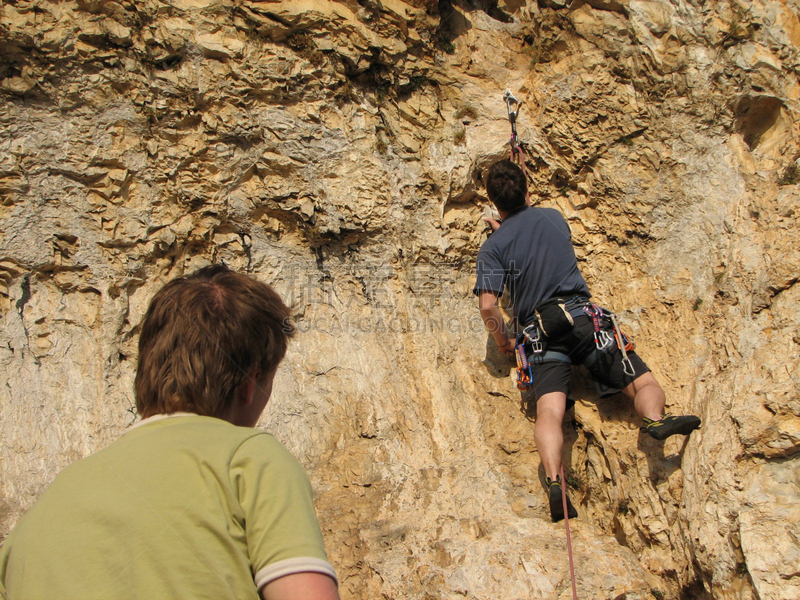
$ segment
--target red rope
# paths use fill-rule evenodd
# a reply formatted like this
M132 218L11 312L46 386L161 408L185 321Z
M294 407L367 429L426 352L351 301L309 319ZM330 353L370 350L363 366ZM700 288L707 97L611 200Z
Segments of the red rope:
M576 581L575 576L573 556L570 531L566 491L566 483L564 475L563 463L560 470L562 497L567 544L573 596L573 600L577 600Z
M523 173L525 177L526 185L526 203L530 205L529 191L527 185L527 174L524 153L522 147L518 145L514 145L514 139L512 136L511 140L511 144L512 148L510 158L511 162L517 162L514 155L518 154L520 160L518 161Z

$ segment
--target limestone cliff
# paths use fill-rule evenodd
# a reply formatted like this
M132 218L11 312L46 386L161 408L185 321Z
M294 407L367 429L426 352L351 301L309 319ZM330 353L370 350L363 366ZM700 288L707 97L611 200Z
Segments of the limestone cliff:
M0 5L0 474L0 534L5 534L65 465L108 444L135 420L132 393L138 326L150 296L167 280L215 260L271 283L295 307L299 329L261 424L285 443L309 469L332 562L340 574L343 598L571 598L564 530L549 522L528 407L480 322L472 292L474 257L486 235L483 178L488 165L507 154L510 129L501 94L509 88L524 102L518 122L538 203L559 208L570 221L581 266L598 301L613 307L668 393L668 410L700 414L705 426L689 438L660 443L640 436L634 412L620 399L600 400L581 372L575 378L576 409L565 425L569 479L581 517L571 523L581 599L691 598L785 600L800 598L800 320L797 115L800 108L800 4L795 0L540 0L410 0L301 0L17 1Z

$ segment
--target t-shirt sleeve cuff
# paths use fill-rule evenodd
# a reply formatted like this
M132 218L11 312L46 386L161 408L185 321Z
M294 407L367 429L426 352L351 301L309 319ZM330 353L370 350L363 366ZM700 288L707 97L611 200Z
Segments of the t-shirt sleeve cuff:
M486 285L481 286L477 286L473 288L473 294L478 297L483 291L488 292L496 294L498 297L502 297L504 289L491 289L491 287Z
M258 591L265 585L281 577L294 574L306 572L312 572L319 573L330 576L334 581L338 588L338 581L335 571L330 563L322 559L313 557L298 557L294 558L286 559L265 566L256 573L254 578Z

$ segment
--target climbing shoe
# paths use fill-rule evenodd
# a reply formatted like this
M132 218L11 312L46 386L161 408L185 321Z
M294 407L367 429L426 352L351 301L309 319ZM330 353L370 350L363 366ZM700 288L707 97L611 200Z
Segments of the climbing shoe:
M665 415L661 420L656 421L643 417L645 426L641 427L641 431L647 433L654 438L658 440L663 440L670 436L677 434L687 435L696 429L700 427L701 421L699 417L691 415L683 416L675 416Z
M558 522L564 518L562 495L562 490L560 476L557 476L555 482L548 477L546 480L548 488L549 503L551 516L553 523ZM577 518L578 514L576 510L573 506L568 496L567 501L568 515L570 519Z

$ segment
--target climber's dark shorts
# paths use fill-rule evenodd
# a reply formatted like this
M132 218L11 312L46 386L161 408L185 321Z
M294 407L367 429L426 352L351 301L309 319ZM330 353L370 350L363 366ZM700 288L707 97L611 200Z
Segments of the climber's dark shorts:
M569 392L569 384L573 364L582 364L594 350L594 329L591 319L587 316L580 315L574 318L575 323L572 330L547 343L546 350L562 353L570 357L571 363L562 360L550 359L541 361L531 360L533 376L533 393L536 400L543 395L552 392L562 392L567 394L567 410L575 403ZM606 397L618 393L637 378L650 370L641 358L634 352L627 352L635 373L632 377L623 371L621 351L614 344L611 349L599 355L591 366L587 368L594 382L600 397Z

